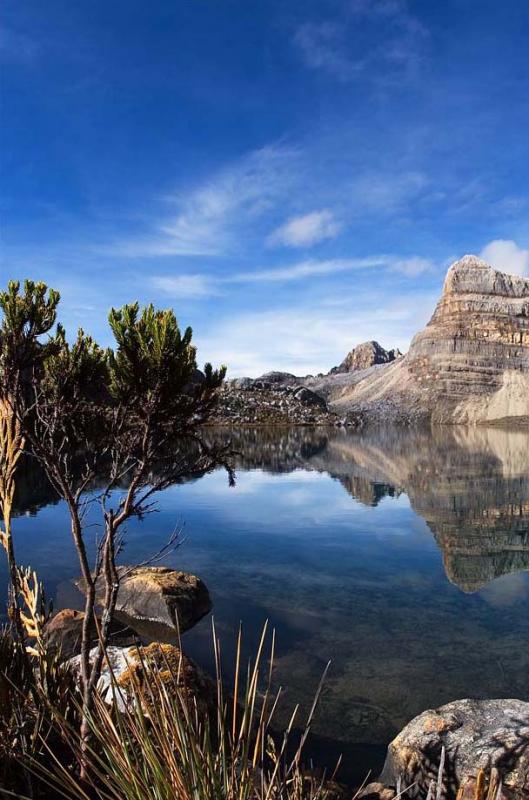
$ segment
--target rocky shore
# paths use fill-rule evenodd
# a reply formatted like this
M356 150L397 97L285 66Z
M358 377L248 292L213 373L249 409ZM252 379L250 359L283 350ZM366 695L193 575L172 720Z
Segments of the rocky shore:
M424 712L410 722L388 746L386 761L380 777L363 788L360 795L365 800L391 800L400 796L412 798L432 797L463 800L520 800L529 797L529 703L513 699L473 700L463 699ZM143 680L145 665L157 671L160 686L164 686L163 691L182 691L200 714L215 715L216 683L176 645L155 641L147 644L132 618L129 627L116 631L108 650L108 660L102 673L101 688L109 703L127 704L132 685ZM198 577L166 568L138 567L132 570L125 568L125 590L119 606L137 614L140 625L150 620L171 627L176 637L180 619L184 630L190 628L212 608L207 588ZM60 648L74 671L80 668L79 650L83 613L64 608L47 623L48 642ZM111 688L111 681L116 679L119 693Z

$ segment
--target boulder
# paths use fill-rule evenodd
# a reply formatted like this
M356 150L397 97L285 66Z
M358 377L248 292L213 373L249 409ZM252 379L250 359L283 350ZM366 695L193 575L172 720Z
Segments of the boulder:
M277 384L297 382L299 380L294 374L286 372L276 371L272 371L259 376L258 380L264 382L268 384Z
M254 380L248 377L242 377L229 381L229 386L234 389L248 390L252 388L254 383Z
M396 797L396 792L395 790L385 786L379 782L372 782L364 787L357 796L363 800L392 800Z
M410 722L390 744L380 781L385 787L413 786L407 793L408 797L425 796L432 780L437 778L443 746L445 750L443 786L443 798L455 798L460 787L464 794L480 782L500 779L504 789L504 796L511 798L529 798L529 703L512 699L473 700L465 699L452 702L434 710L427 710Z
M83 623L85 618L84 612L66 608L56 613L45 625L44 632L48 647L52 649L57 649L65 659L80 653ZM111 644L130 645L135 641L135 634L131 629L115 620L111 628L110 639ZM90 634L92 643L96 644L98 636L94 623L90 627Z
M123 566L118 568L120 579L120 585L116 607L117 617L121 614L128 624L136 630L135 621L160 623L178 630L182 633L190 629L201 619L211 611L212 605L208 589L201 579L193 575L162 566L129 567ZM97 591L98 599L103 595L103 584L98 582ZM84 581L77 583L83 589Z
M327 405L325 401L322 397L306 387L300 387L294 391L294 397L299 401L307 405L314 406L324 411L327 411Z
M107 657L104 661L99 686L108 703L113 703L115 698L122 709L130 700L133 693L133 686L142 687L149 678L149 670L153 670L157 677L156 683L149 679L148 689L155 694L159 686L163 686L169 693L179 691L189 702L196 703L199 713L214 714L216 709L217 686L214 680L176 646L156 642L144 647L136 645L124 648L112 646L107 649ZM80 672L80 656L76 656L68 661L74 672ZM98 648L93 648L90 653L90 660L92 664ZM148 699L156 699L147 692Z

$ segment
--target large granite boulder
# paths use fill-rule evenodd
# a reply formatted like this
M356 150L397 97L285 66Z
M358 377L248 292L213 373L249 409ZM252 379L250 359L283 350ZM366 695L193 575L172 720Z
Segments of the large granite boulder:
M182 633L190 629L201 619L211 611L212 605L208 589L201 579L194 575L161 566L153 566L131 567L123 566L118 568L120 579L120 584L116 608L116 617L137 630L140 635L144 634L139 623L154 623L175 629ZM98 582L97 597L101 599L103 592L103 584ZM84 581L77 583L83 589Z
M452 702L434 710L427 710L411 721L389 745L385 764L380 779L382 785L388 787L413 787L406 792L409 797L425 797L431 782L437 779L443 746L445 750L443 777L443 798L455 798L459 789L476 785L481 780L500 779L504 789L503 798L529 798L529 703L518 700L477 700L466 699Z
M272 371L259 376L258 380L264 382L268 384L289 384L298 382L299 380L294 374L286 372L276 371Z

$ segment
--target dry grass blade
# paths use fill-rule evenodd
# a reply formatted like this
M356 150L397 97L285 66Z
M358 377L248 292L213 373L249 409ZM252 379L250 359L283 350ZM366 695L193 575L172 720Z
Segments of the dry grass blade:
M296 708L277 748L270 722L278 701L271 691L275 636L268 637L265 625L253 662L244 673L242 663L242 632L238 633L235 661L237 692L228 701L224 698L220 645L213 625L213 645L217 674L211 693L211 703L206 709L203 698L194 694L194 683L189 678L190 662L182 655L175 661L173 648L161 645L139 650L134 669L127 670L127 678L112 679L110 704L99 693L88 719L91 734L85 794L78 791L71 769L54 761L44 777L66 799L94 797L98 800L196 800L324 800L328 795L325 779L316 780L304 774L301 765L302 748L308 731L304 729L292 760L288 760L289 742L297 712ZM77 758L81 758L81 740L74 728L58 718L64 737L71 741ZM310 726L321 689L321 683L306 722ZM265 676L266 685L261 688L260 674Z

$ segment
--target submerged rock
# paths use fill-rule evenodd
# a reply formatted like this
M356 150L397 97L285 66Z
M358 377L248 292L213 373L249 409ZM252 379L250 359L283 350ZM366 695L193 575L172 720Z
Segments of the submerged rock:
M443 746L445 750L443 798L455 798L460 787L467 791L479 781L492 775L499 777L504 788L504 796L511 798L529 798L529 703L513 699L474 700L465 699L452 702L434 710L427 710L411 721L390 744L380 780L385 787L414 786L407 793L408 797L425 796L431 781L437 779Z

